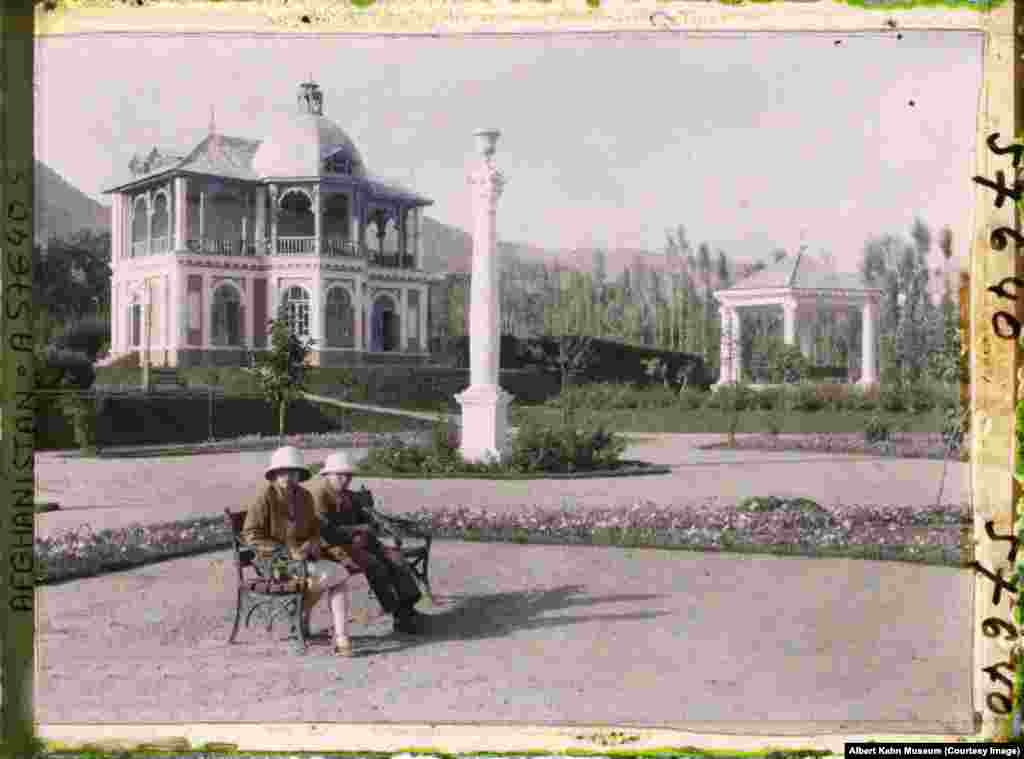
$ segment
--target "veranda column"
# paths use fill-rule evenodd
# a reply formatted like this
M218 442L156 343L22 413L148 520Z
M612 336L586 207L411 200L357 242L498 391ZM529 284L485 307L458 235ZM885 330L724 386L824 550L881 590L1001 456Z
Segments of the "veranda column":
M265 245L266 237L267 187L261 186L256 188L255 207L255 217L254 240L257 255L266 255L267 251Z
M418 269L422 269L423 263L422 236L422 219L423 209L418 207L415 211L415 240L414 255L415 253L414 267Z
M365 344L363 330L363 323L364 301L363 286L361 280L357 278L354 283L353 296L353 316L354 348L361 352L365 350Z
M155 208L154 208L152 191L147 193L146 214L147 227L146 238L146 254L148 255L152 254L152 240L153 220Z
M207 248L206 243L206 214L207 194L205 190L200 191L199 220L199 246L200 252L205 252Z
M425 353L429 352L429 343L427 331L428 289L427 285L419 287L419 322L420 350Z
M188 223L187 218L188 211L187 200L187 185L188 181L186 177L176 177L174 181L174 208L175 212L174 245L175 250L187 250Z
M399 309L399 352L405 353L408 348L408 306L407 287L404 286L400 288Z
M276 184L270 184L268 190L269 200L269 204L271 240L270 255L277 255L277 235L278 231L277 224L278 216L277 212L278 206L278 188Z
M875 328L877 305L873 299L869 299L864 302L862 309L862 365L861 378L858 384L865 386L877 384L877 379L875 370L877 337Z
M508 443L507 412L512 396L499 387L499 335L500 313L498 286L496 231L497 202L506 183L505 176L495 167L494 156L500 131L491 129L474 132L483 164L468 177L472 188L474 221L470 316L470 350L471 368L469 388L455 397L462 409L461 453L466 460L479 461L505 453Z
M311 189L313 201L314 225L314 239L315 237L314 248L315 252L318 256L322 251L321 243L322 233L322 205L320 188L314 185Z
M355 189L353 188L349 195L349 216L350 222L349 239L355 248L355 252L357 256L360 254L360 235L359 210L357 206L357 194Z

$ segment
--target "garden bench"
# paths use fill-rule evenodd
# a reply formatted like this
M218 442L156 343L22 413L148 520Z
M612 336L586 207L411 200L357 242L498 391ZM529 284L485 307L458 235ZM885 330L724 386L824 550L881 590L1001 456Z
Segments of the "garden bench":
M254 614L261 610L266 618L268 633L272 631L274 621L281 616L289 621L291 634L297 639L299 650L306 650L306 633L301 623L303 593L308 577L305 561L290 559L284 549L267 558L258 556L253 548L242 542L241 535L247 511L233 512L225 507L225 523L231 534L237 578L237 597L235 617L228 644L235 642L244 613L246 628L250 626ZM432 536L413 521L380 512L373 505L372 493L364 487L352 495L382 533L392 538L417 579L430 597L429 558ZM275 579L273 567L276 562L283 562L287 573L286 579ZM414 545L405 544L408 539L415 541ZM363 574L357 571L351 574Z

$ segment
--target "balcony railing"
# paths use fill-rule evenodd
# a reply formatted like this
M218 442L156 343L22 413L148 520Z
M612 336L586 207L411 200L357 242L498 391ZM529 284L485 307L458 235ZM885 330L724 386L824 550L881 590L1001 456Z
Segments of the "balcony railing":
M316 237L278 237L276 252L272 252L272 245L270 240L247 242L241 240L193 239L187 241L187 247L191 252L212 255L239 256L261 256L274 255L287 256L316 255ZM337 258L352 258L365 259L369 264L386 268L413 268L414 256L408 254L403 257L396 253L380 255L370 246L362 246L343 238L325 238L321 238L320 255ZM152 251L157 252L156 239ZM158 251L165 253L169 246ZM136 245L145 248L145 242Z
M147 255L148 251L147 241L141 241L132 243L132 257L139 257Z
M316 249L316 237L283 237L279 236L277 239L277 253L283 255L307 255L314 254Z
M170 243L171 241L170 236L163 236L155 237L151 239L151 252L154 254L158 254L167 253L171 247Z

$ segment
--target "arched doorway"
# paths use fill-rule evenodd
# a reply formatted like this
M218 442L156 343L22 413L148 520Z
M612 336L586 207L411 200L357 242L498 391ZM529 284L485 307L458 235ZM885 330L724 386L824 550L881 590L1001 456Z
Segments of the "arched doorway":
M374 302L371 318L371 350L378 351L394 351L399 349L399 341L400 330L399 315L393 298L388 295L380 295Z

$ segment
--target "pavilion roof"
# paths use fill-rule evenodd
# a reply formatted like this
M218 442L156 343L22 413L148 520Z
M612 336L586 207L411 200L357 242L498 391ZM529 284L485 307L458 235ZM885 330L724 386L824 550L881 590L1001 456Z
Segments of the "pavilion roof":
M868 290L877 289L866 282L860 274L836 272L821 262L815 260L801 250L796 256L779 261L770 265L733 285L728 290L773 289L827 290Z

